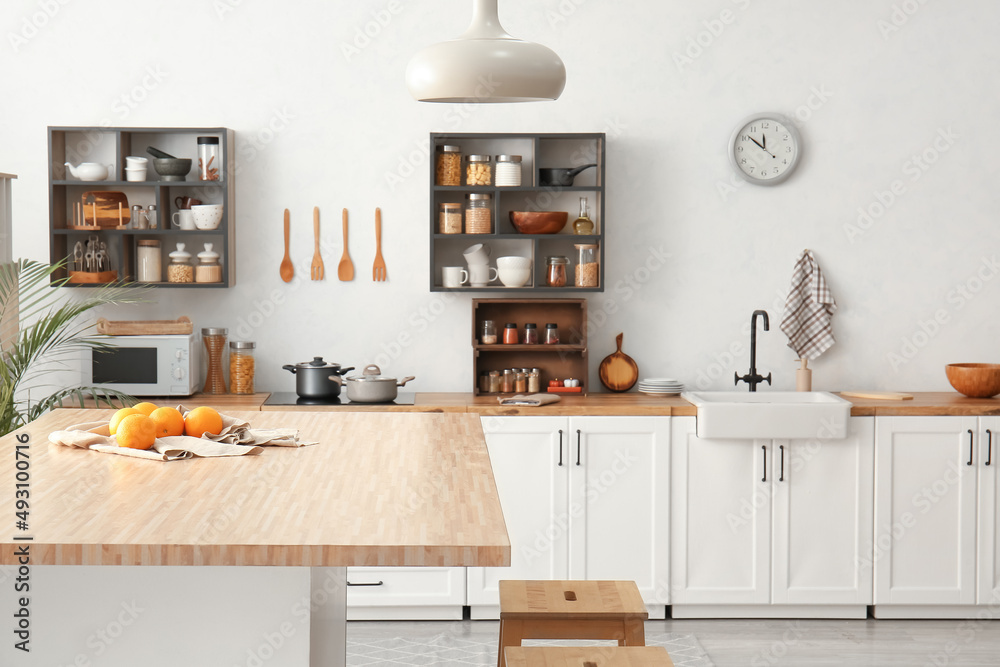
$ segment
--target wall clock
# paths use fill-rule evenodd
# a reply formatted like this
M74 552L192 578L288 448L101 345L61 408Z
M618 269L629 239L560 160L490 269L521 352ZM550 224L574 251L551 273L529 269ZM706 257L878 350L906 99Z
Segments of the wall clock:
M729 143L730 160L739 175L749 182L758 185L774 185L787 179L798 164L802 148L800 136L792 121L778 113L757 113L743 120L736 128Z

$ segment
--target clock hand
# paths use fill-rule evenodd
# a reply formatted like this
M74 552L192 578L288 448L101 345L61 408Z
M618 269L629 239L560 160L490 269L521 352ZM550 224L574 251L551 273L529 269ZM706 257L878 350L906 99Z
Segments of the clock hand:
M767 150L764 145L763 145L751 136L748 135L751 140L752 141L759 147L767 153L773 158L776 158L776 155L773 154L768 151ZM765 138L765 144L766 142L766 136Z

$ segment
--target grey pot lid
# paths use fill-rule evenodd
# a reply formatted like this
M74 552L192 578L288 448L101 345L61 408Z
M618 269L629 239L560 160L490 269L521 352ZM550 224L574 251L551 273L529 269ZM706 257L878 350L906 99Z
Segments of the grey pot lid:
M371 364L364 368L361 375L349 376L346 380L365 382L389 382L396 383L396 378L382 375L379 366Z
M319 369L337 369L341 368L341 364L337 363L328 363L321 357L314 357L312 361L306 362L301 362L293 365L297 369L308 369L312 368Z

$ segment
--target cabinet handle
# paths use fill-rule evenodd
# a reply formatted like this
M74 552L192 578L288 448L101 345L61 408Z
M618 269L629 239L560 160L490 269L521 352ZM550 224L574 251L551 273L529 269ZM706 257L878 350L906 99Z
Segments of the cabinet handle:
M559 435L559 455L558 466L562 466L563 464L562 456L562 452L563 430L561 429L558 431Z
M381 579L377 582L366 582L356 583L347 581L347 586L351 587L360 586L368 586L366 587L381 586L385 584Z
M577 450L576 465L579 466L581 465L581 430L577 428L576 434L577 432Z
M974 462L974 433L970 428L968 431L969 436L970 448L970 457L967 463L968 466L972 466Z
M780 470L779 483L784 481L783 477L784 461L784 445L779 445L780 453Z
M987 459L985 463L986 467L991 465L992 451L992 431L989 429L987 429L986 432L988 436L988 454Z
M766 471L767 467L766 450L766 446L762 444L763 460L763 473L762 482L767 482Z

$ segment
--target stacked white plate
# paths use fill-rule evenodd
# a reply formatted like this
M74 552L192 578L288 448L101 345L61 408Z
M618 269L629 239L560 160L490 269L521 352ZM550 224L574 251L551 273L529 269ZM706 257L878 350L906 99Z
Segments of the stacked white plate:
M654 395L679 395L684 389L684 385L677 380L670 378L649 378L641 380L638 384L638 391L642 393Z

